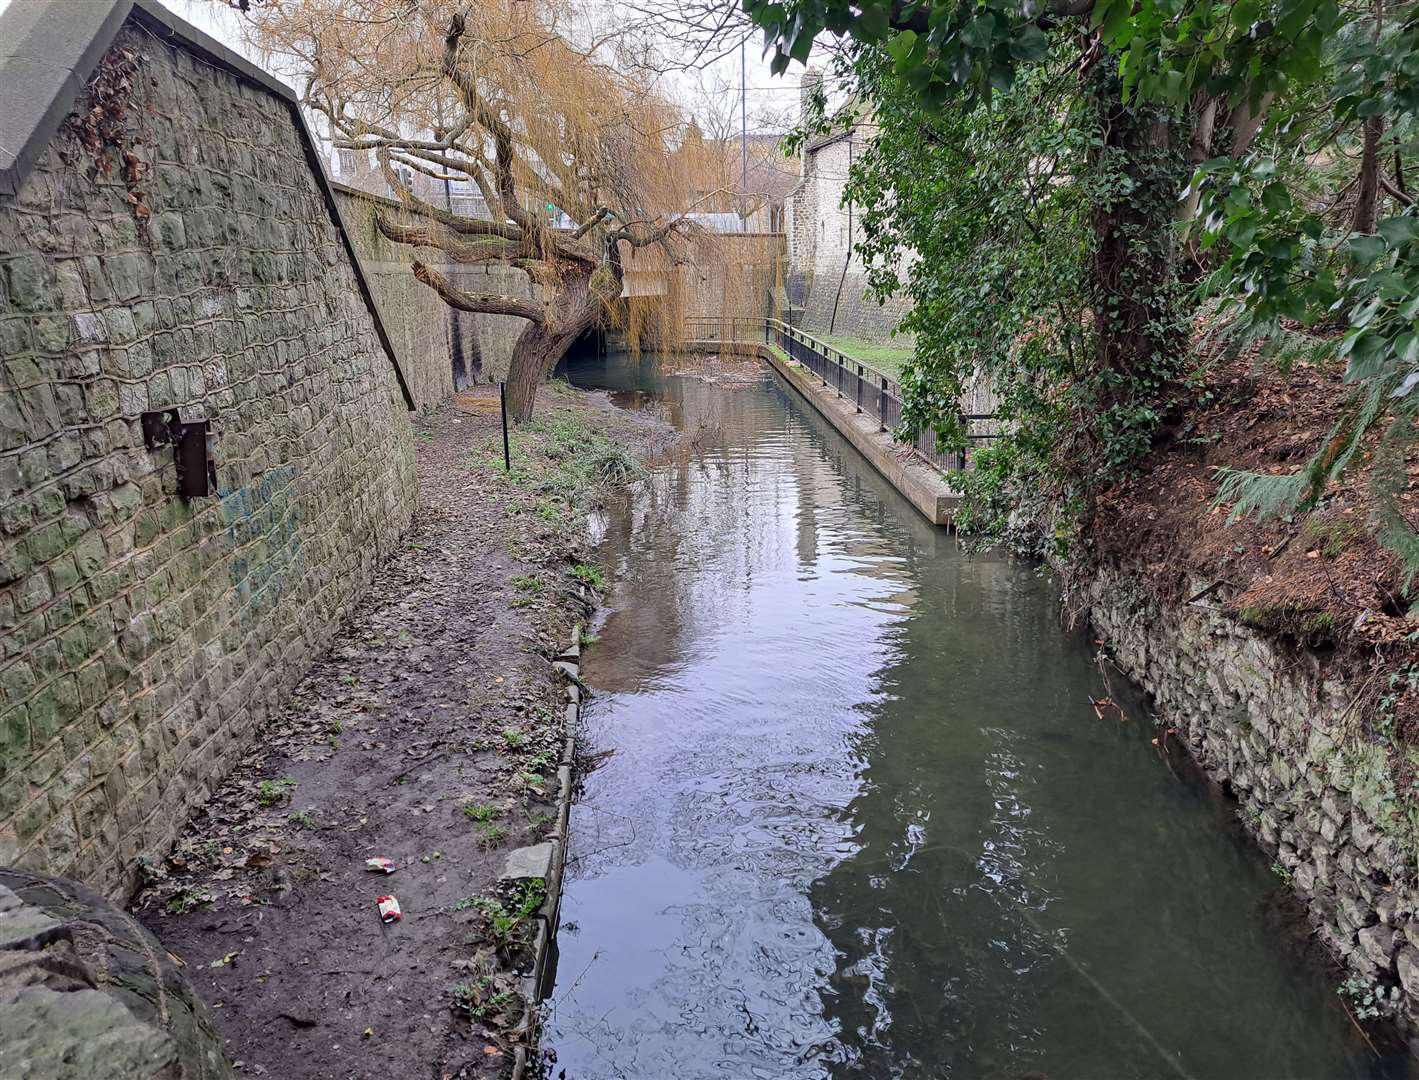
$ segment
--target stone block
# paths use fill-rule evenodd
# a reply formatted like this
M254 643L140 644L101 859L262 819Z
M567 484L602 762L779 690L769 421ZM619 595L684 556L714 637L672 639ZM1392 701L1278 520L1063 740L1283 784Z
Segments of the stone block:
M522 880L536 878L546 880L551 874L554 845L550 840L537 844L516 849L507 855L503 871L500 876L501 880Z
M1395 947L1394 934L1389 927L1377 924L1360 930L1357 936L1357 942L1360 949L1379 970L1386 971L1390 970Z
M1406 944L1399 949L1395 959L1396 971L1400 982L1405 992L1411 1000L1419 1000L1419 951L1411 944Z
M50 305L46 280L47 276L45 262L39 255L23 255L4 262L3 273L6 295L14 310L32 312L46 309Z

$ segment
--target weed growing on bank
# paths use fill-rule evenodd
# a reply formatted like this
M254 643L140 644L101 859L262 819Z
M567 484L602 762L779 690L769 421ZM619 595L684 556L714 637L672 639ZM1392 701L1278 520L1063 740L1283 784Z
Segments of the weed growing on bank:
M510 603L516 609L551 603L557 593L581 584L601 594L609 587L604 569L576 555L585 543L584 525L588 514L600 508L613 491L638 481L645 471L630 448L608 434L608 428L594 412L576 405L577 391L561 380L551 383L543 392L537 417L509 430L509 467L505 467L500 431L476 446L467 463L518 527L505 546L514 559L547 568L540 573L527 572L509 579L518 593ZM561 585L551 575L566 573Z

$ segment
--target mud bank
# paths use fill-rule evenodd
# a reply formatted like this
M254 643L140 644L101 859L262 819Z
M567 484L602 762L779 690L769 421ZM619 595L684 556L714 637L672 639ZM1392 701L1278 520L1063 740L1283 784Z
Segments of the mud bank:
M570 795L569 746L576 719L575 636L604 580L585 549L587 513L636 470L635 454L655 432L611 406L604 395L575 392L563 384L543 389L535 422L513 432L511 471L504 471L496 397L466 397L418 422L416 444L421 505L415 525L362 602L239 767L185 830L170 858L148 867L133 910L175 956L213 1013L225 1052L246 1074L308 1080L413 1072L440 1077L506 1077L520 1072L535 1038L536 971L545 963ZM397 896L403 918L382 924L375 900ZM399 869L388 876L365 869L369 857L391 858Z

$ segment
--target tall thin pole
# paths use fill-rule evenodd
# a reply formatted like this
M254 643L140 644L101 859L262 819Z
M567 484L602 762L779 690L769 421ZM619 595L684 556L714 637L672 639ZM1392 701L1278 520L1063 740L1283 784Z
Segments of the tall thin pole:
M505 467L505 471L510 472L510 453L505 389L505 382L499 382L503 444Z
M741 41L741 194L740 207L741 223L747 219L747 87L746 42Z

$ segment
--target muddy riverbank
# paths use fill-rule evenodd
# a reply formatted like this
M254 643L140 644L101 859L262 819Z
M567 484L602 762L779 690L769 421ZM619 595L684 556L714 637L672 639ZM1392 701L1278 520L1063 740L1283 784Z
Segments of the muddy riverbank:
M509 851L540 840L554 824L557 769L564 741L564 680L551 661L587 612L579 594L604 582L584 546L586 514L638 469L634 457L665 437L665 428L611 407L604 395L545 389L535 424L514 434L511 474L504 474L496 397L465 397L416 423L420 509L415 526L277 720L183 835L170 859L152 868L132 908L176 956L213 1010L228 1053L247 1075L316 1080L407 1074L458 1077L505 1075L528 1032L518 1029L524 1004L511 969L526 958L518 912L529 897L498 894L495 885ZM385 893L398 897L403 919L384 925L374 902ZM391 857L400 868L390 877L365 870L367 857Z

